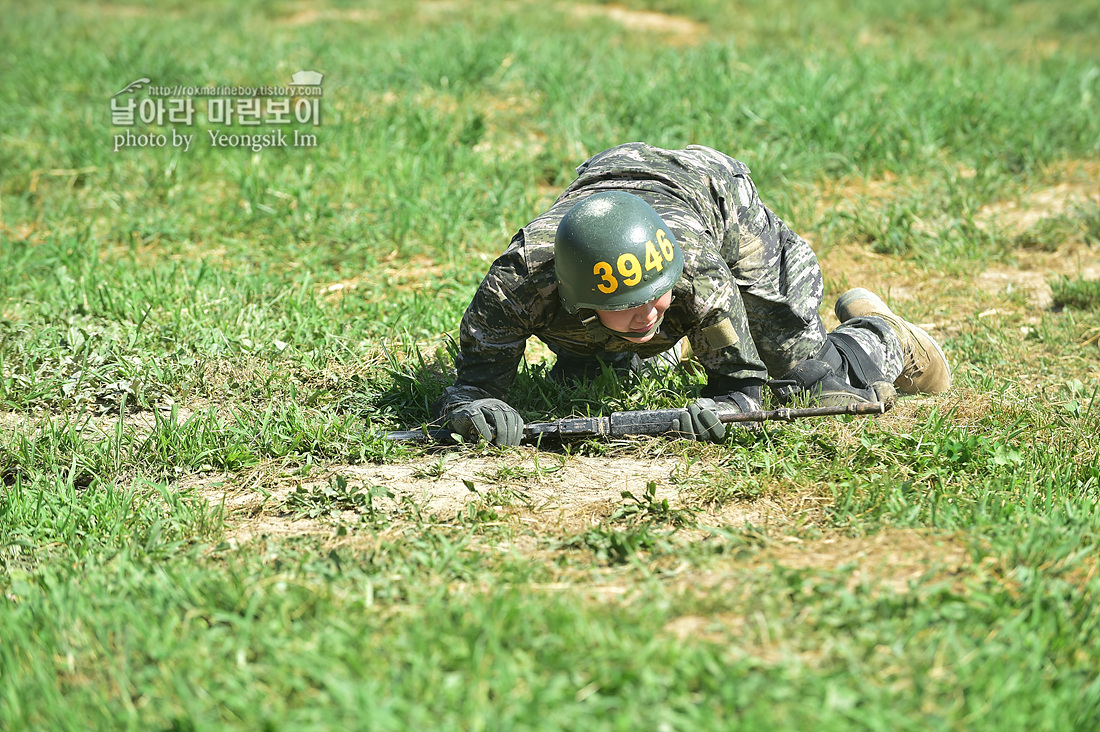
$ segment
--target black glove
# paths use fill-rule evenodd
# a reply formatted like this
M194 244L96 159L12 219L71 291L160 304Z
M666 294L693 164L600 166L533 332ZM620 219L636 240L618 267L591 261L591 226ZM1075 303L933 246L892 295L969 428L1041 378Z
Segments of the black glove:
M714 398L701 398L689 406L678 420L678 431L700 440L707 440L718 443L724 441L727 433L727 424L720 421L720 415L724 413L740 413L758 410L760 406L749 396L741 392L735 392ZM745 427L753 423L738 424L738 427Z
M448 416L450 428L468 440L486 439L496 445L519 445L523 434L524 421L519 413L504 401L492 398L474 400L451 410Z
M677 420L677 431L690 438L701 440L708 440L716 443L724 441L726 433L726 425L721 423L715 410L708 407L706 403L714 404L713 400L707 399L700 399L683 410Z

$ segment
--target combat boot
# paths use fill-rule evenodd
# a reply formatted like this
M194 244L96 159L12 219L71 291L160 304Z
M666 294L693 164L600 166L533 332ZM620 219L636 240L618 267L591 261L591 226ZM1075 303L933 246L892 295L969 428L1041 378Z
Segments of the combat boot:
M897 335L901 343L903 351L903 370L893 384L902 394L935 393L946 391L951 385L950 367L942 350L933 338L921 328L899 317L875 294L863 288L855 288L845 293L837 300L834 311L837 317L842 323L857 317L877 316L885 320Z

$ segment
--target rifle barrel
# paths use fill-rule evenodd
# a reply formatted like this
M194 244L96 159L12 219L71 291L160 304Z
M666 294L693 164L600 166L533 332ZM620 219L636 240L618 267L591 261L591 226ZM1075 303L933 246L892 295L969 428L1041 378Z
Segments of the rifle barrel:
M389 431L384 435L384 439L394 441L430 441L448 443L453 443L452 432L446 429L420 429L414 430Z
M790 421L800 418L822 416L883 414L892 407L891 403L879 401L874 402L833 406L798 408L783 408L767 411L760 410L756 411L731 413L721 413L719 417L721 422L726 423L778 421Z

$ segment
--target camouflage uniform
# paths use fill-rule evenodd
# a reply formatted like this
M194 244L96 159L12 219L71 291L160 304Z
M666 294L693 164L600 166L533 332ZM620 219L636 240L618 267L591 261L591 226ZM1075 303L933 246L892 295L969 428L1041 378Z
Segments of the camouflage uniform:
M489 397L505 399L530 336L536 336L562 358L585 357L620 363L632 353L646 359L668 351L686 336L694 357L706 371L712 393L759 389L769 378L785 375L796 363L816 356L828 340L818 309L823 297L822 275L814 251L761 202L745 164L701 145L671 152L636 142L601 152L577 168L577 176L547 212L521 229L490 269L462 318L456 381L434 406L439 415L455 405ZM632 343L606 330L595 317L584 322L585 311L570 315L560 303L554 266L554 241L559 221L574 204L595 192L622 189L648 202L674 232L684 257L684 270L658 333L648 343ZM850 335L890 382L902 371L901 343L883 320L872 317L852 320L833 331Z

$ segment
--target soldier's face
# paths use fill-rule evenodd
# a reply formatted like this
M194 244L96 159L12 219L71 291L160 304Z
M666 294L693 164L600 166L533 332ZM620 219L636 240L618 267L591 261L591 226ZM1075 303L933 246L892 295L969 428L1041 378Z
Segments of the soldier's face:
M644 343L650 340L656 333L655 327L672 302L672 292L671 290L660 297L637 307L620 311L608 311L596 310L597 315L602 324L611 330L621 333L636 333L637 336L622 335L627 340L637 343Z

